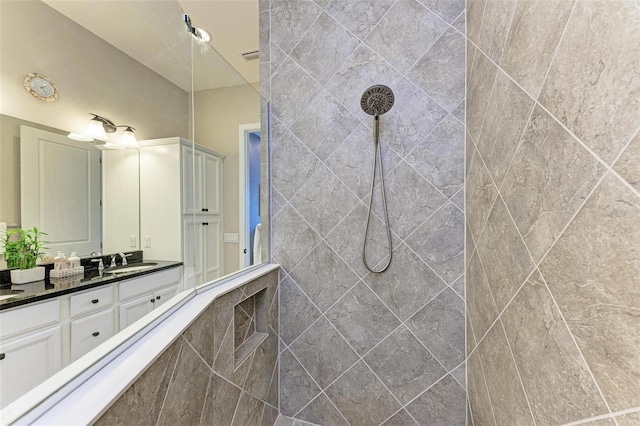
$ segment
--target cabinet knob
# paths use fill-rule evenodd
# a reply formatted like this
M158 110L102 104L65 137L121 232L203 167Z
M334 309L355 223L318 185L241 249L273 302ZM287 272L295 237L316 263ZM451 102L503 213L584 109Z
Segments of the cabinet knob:
M156 299L155 298L153 299L150 300L151 303L155 303Z
M204 211L208 211L204 208L202 208L201 211L206 212Z
M93 304L95 304L99 303L99 299L94 299L90 302Z
M99 332L95 332L91 334L93 335L92 336L96 337L99 336L100 333Z
M207 226L208 224L208 222L203 222L203 225Z
M202 210L206 211L204 212L208 212L208 208L206 208Z
M160 300L161 299L161 295L157 295L159 296L156 296L156 300Z
M6 359L4 358L6 357L5 353L0 353L0 360Z

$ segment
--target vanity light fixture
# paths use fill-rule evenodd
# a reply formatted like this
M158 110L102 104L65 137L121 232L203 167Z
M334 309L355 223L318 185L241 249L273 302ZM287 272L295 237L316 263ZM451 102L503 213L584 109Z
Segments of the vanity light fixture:
M93 117L90 121L84 134L69 133L68 138L76 140L90 142L94 140L98 140L102 142L106 142L106 144L101 144L101 149L114 149L137 148L139 147L137 140L134 133L135 128L129 125L117 125L112 121L106 118L96 114L90 113ZM126 128L119 143L109 141L108 135L116 132L118 127Z

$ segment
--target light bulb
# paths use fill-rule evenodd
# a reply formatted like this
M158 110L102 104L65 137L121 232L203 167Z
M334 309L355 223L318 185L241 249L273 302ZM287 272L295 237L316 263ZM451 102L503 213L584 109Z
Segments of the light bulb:
M95 118L90 120L90 121L87 127L85 134L91 138L106 141L108 140L103 124L103 123Z
M121 145L127 148L138 148L139 146L136 138L132 128L131 127L127 127L124 132L120 141Z

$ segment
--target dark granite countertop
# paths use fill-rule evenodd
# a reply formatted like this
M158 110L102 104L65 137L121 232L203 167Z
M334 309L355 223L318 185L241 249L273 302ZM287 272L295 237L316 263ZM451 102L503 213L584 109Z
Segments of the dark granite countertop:
M17 285L5 284L0 286L0 297L8 295L13 297L0 299L0 311L68 294L138 277L157 272L181 266L183 263L179 261L158 261L145 259L144 263L152 262L158 264L139 271L120 273L116 275L104 273L108 268L100 274L97 267L85 267L84 274L61 278L46 278L45 280ZM136 263L130 263L129 266L136 266Z

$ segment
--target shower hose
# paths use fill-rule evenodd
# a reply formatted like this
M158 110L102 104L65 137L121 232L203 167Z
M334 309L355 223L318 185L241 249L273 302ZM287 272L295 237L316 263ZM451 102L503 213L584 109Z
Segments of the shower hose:
M371 186L365 233L362 252L362 260L367 270L373 273L382 273L388 268L391 262L392 254L392 244L390 228L387 209L382 160L380 143L379 142L379 115L376 113L374 117L374 155L373 168L371 178ZM372 211L376 170L379 164L380 183L382 194L382 202L387 239L388 253L386 263L378 269L369 265L366 258L366 250L369 233L369 228Z

